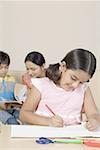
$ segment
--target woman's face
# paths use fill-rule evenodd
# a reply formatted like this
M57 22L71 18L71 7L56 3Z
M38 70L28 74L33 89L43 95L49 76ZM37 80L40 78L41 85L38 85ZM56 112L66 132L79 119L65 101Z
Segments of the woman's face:
M44 70L44 66L40 66L35 64L30 61L26 61L25 66L26 64L26 68L28 75L30 75L32 77L41 77L43 74Z
M66 91L70 91L76 89L79 85L84 83L88 81L89 81L90 77L90 75L84 71L79 69L77 70L63 69L62 69L61 73L62 71L60 82L60 87L66 90Z

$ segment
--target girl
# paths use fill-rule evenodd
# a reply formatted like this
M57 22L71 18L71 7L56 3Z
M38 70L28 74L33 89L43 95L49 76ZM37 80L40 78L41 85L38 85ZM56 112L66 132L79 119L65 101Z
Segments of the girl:
M61 61L61 63L53 64L55 65L50 65L46 72L47 77L36 79L38 78L32 78L32 82L33 86L29 95L27 99L22 107L20 114L20 119L24 122L26 122L30 124L40 125L53 126L61 127L64 125L72 125L77 124L81 122L81 115L82 109L84 106L84 110L88 120L88 122L86 122L86 128L89 130L94 130L100 126L100 116L97 109L92 95L90 89L86 83L88 82L93 75L95 71L96 67L96 59L95 57L90 51L82 49L77 49L70 51ZM53 110L53 115L50 110ZM49 105L50 109L48 109Z

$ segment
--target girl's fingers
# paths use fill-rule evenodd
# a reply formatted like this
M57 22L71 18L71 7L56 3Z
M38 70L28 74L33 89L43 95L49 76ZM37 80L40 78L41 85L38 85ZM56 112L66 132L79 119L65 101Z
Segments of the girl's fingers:
M54 115L56 116L51 117L51 122L53 126L55 126L62 127L63 125L63 120L60 116Z
M94 120L86 122L85 126L88 130L92 131L97 129L98 125L97 126L97 122L94 121L96 120L92 121Z

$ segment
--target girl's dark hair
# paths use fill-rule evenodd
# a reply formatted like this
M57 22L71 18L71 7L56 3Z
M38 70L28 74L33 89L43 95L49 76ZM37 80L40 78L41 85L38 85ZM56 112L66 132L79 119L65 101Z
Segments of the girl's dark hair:
M8 54L2 51L0 51L0 64L6 64L8 67L10 63L10 58Z
M92 77L95 72L96 68L96 59L94 55L89 51L84 49L75 49L71 51L61 60L61 62L65 62L66 66L66 68L73 70L81 69L82 70L86 72ZM59 72L59 68L60 64L58 62L57 64L51 65L50 64L46 71L46 76L50 78L50 79L54 81L54 83L57 83L61 76L61 74Z
M35 51L28 53L26 57L25 58L24 62L26 63L26 61L30 61L35 64L41 66L44 64L45 64L45 60L44 56L40 53Z

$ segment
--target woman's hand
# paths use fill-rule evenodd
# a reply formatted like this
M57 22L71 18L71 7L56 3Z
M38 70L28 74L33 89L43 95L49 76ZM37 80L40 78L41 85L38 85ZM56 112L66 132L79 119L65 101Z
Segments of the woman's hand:
M50 118L49 122L49 126L59 127L63 127L64 123L63 119L59 116L58 115L54 115L54 116Z
M31 77L31 76L26 73L27 74L25 74L22 76L22 80L25 85L27 85L27 86L30 90L32 88Z

